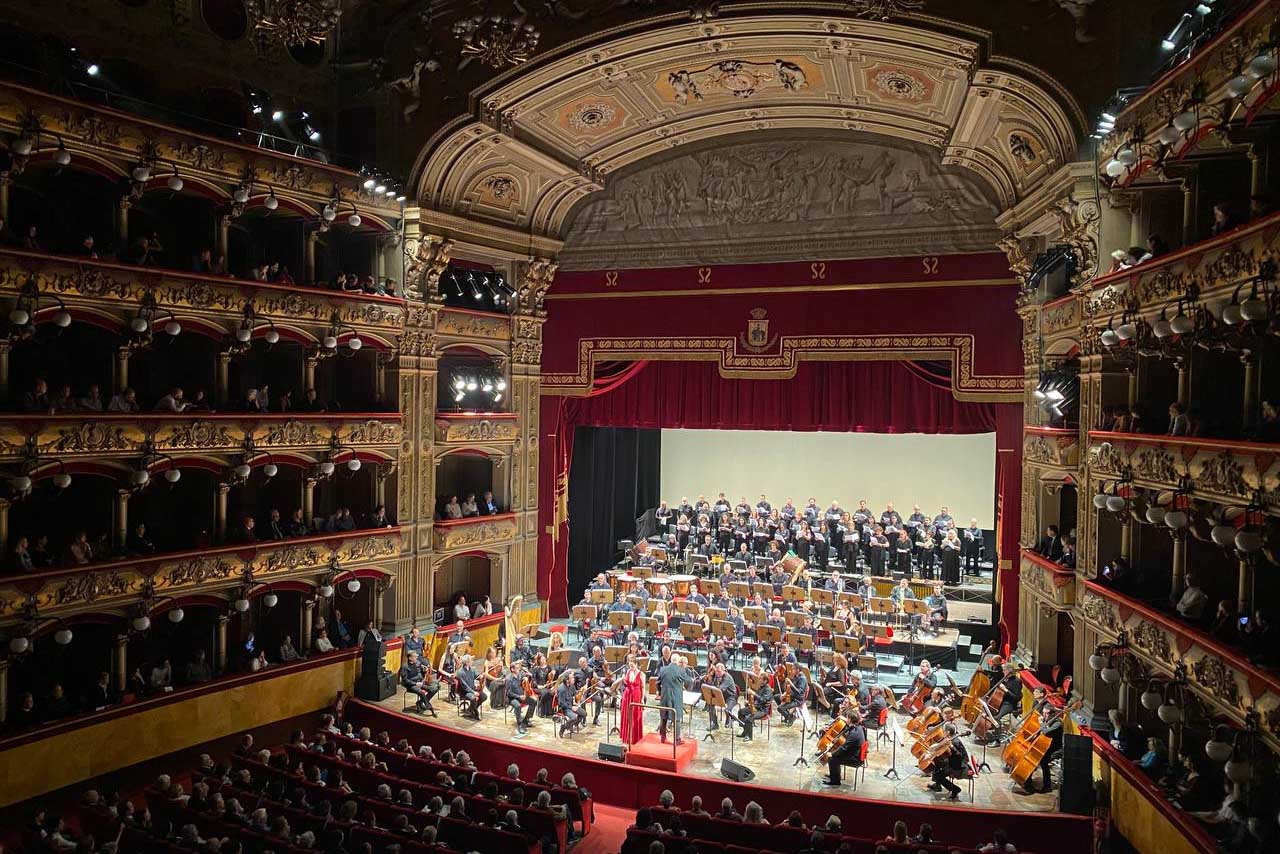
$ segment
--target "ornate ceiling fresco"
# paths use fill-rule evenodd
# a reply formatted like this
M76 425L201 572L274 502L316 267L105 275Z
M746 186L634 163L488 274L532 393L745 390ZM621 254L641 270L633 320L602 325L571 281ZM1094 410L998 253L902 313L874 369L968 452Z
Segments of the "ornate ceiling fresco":
M605 190L589 197L572 214L560 259L561 269L629 268L918 254L991 250L1000 236L993 222L998 208L987 187L971 173L955 167L938 167L936 150L907 143L890 146L870 135L850 134L815 139L815 134L779 131L763 141L751 134L685 146L648 159L637 169L610 179Z
M419 204L436 211L475 217L553 237L563 235L569 211L585 197L604 188L615 171L680 147L735 133L766 137L777 132L855 133L881 139L894 148L903 142L924 147L938 165L962 167L987 186L997 206L1009 206L1076 152L1075 129L1084 121L1069 95L1028 68L984 68L976 40L878 20L802 15L771 15L697 21L651 30L560 56L557 60L508 72L504 83L479 99L471 119L458 121L425 148L415 167ZM863 158L861 169L872 170L877 154L863 147L842 156ZM898 175L890 184L907 188L908 179ZM924 163L918 152L910 162Z

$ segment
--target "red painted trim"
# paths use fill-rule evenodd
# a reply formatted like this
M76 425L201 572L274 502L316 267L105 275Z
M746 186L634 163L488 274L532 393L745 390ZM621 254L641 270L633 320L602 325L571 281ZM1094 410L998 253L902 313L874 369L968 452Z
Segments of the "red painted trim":
M32 637L37 638L50 634L63 627L73 627L77 625L108 625L121 623L121 618L119 614L113 614L93 612L72 615L62 619L50 619L40 623Z
M1109 431L1089 431L1088 435L1091 440L1096 439L1116 444L1134 444L1160 446L1174 446L1196 450L1226 450L1259 453L1276 453L1278 443L1263 443L1238 440L1228 440L1193 437L1185 438L1154 434L1128 433Z
M1280 224L1280 211L1269 215L1231 230L1223 234L1208 238L1133 267L1094 278L1088 285L1089 290L1113 284L1169 266L1203 253L1240 240L1246 237Z
M518 417L518 413L508 412L460 412L456 413L448 412L437 412L436 417L440 419L452 420L483 419L491 420L500 419L506 419L513 420Z
M1203 854L1216 854L1221 848L1198 821L1169 802L1162 790L1141 771L1138 767L1095 731L1082 726L1080 731L1092 739L1095 752L1103 758L1112 770L1145 796L1146 800Z
M0 739L0 754L10 749L54 736L103 723L140 712L246 685L325 666L344 659L356 659L360 653L360 649L350 648L314 655L302 661L275 665L256 673L232 675L200 685L177 689L173 692L111 707L101 711L84 714L24 733Z
M294 198L282 195L277 195L278 206L277 211L283 211L292 212L306 218L318 218L320 213ZM270 194L260 194L250 198L246 204L246 208L265 208L265 202Z
M149 614L153 616L163 614L174 608L180 607L184 609L198 607L210 607L222 610L229 604L228 600L207 594L192 594L190 595L177 597L173 599L165 599L150 610Z
M1274 0L1260 0L1257 4L1244 12L1229 26L1221 31L1193 56L1166 72L1149 85L1137 99L1127 105L1117 117L1117 124L1158 91L1164 85L1177 77L1194 69L1217 48L1229 39L1260 10L1269 5Z
M515 512L508 512L491 515L484 515L454 520L442 520L434 522L435 527L457 528L482 523L488 521L511 519L515 518Z
M354 578L364 580L378 580L390 577L391 573L386 572L370 567L345 571L334 577L333 585L336 585L341 582Z
M1245 674L1252 685L1262 684L1273 693L1280 694L1280 674L1260 669L1249 661L1243 651L1226 646L1203 632L1182 624L1170 615L1154 609L1144 603L1120 593L1093 580L1086 579L1084 583L1089 590L1115 603L1120 607L1137 613L1175 634L1179 638L1178 648L1185 651L1193 644L1218 655L1234 669Z
M260 583L251 589L246 595L246 599L253 600L269 592L297 592L305 595L311 593L315 590L315 585L297 580L284 580L278 582Z
M54 164L53 157L58 148L56 144L51 146L43 145L40 150L32 153L27 160L28 165L53 165L55 168L96 175L114 183L125 177L126 173L121 167L118 172L89 152L73 148L68 150L72 153L72 161L65 166Z
M1054 438L1074 439L1078 438L1078 431L1070 428L1057 428L1029 425L1024 427L1024 433Z
M201 470L217 475L223 474L227 470L227 466L215 460L192 456L173 457L171 461L162 459L147 468L153 473L159 474L171 468Z
M1032 550L1024 547L1022 551L1022 557L1030 561L1050 573L1055 587L1062 587L1074 580L1075 570L1063 566L1045 558Z
M101 477L111 479L115 479L125 474L130 469L122 464L114 465L104 462L99 462L84 460L72 460L64 463L61 467L51 463L43 465L31 472L30 475L34 481L41 481L64 471L68 474L92 477Z
M228 277L207 276L169 268L150 268L45 252L34 252L6 248L0 250L0 257L9 256L27 263L34 261L58 261L74 263L86 267L124 272L135 276L153 278L173 278L196 282L233 285L246 291L246 299L251 299L254 292L261 291L306 294L344 302L368 302L404 306L406 301L402 298L361 293L351 293L301 285L287 285Z
M263 422L275 422L296 421L307 423L319 422L329 425L338 425L345 422L373 420L392 421L401 421L403 417L399 412L285 413L248 413L228 412L176 413L153 411L142 411L137 413L122 413L112 412L67 414L5 413L6 420L18 422L25 433L40 429L44 424L81 424L86 422L109 423L209 421L251 425Z
M173 174L172 170L154 176L144 186L144 194L160 191L166 191L175 195L192 196L211 201L218 205L230 201L230 194L225 192L203 180L190 175L184 175L179 172L179 176L183 181L183 188L175 193L167 185L168 180Z
M134 569L144 575L154 573L163 564L192 557L203 556L244 554L251 555L262 549L313 544L329 544L338 545L347 540L376 533L401 537L402 531L399 527L387 529L359 529L352 531L274 541L261 541L256 544L240 544L172 552L145 558L127 558L111 561L34 573L0 575L0 583L12 584L26 591L36 592L48 584L57 584L68 577L88 572L122 568Z

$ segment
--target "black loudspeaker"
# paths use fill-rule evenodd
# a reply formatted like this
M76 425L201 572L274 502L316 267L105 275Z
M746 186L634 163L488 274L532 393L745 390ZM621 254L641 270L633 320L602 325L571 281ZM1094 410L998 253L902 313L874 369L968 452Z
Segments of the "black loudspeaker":
M601 741L598 745L598 758L605 761L616 762L623 762L625 755L625 748L621 745L616 745Z
M394 695L397 689L395 675L384 669L383 664L385 657L385 643L368 636L362 650L362 664L360 676L355 685L356 697L376 702Z
M1061 767L1060 812L1091 816L1094 803L1094 794L1092 774L1093 744L1092 739L1087 736L1069 734L1064 736Z
M749 767L733 761L727 758L723 758L721 763L720 772L723 776L735 782L749 782L755 778L755 774Z

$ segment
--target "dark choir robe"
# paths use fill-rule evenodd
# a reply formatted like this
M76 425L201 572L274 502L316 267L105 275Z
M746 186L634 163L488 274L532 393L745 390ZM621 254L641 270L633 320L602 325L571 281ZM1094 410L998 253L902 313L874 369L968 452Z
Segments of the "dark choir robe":
M942 557L942 577L945 584L959 584L961 580L960 561L960 543L944 540L938 548Z
M870 554L870 566L873 575L884 576L888 574L887 569L889 547L889 540L882 534L874 534L869 544Z

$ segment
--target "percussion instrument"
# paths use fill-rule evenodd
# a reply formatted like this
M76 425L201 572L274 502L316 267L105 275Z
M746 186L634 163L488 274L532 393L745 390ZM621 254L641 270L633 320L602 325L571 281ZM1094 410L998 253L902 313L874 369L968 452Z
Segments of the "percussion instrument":
M779 563L784 572L788 573L789 579L786 586L792 586L804 571L807 566L806 562L802 559L795 555L786 555Z
M662 590L666 590L671 581L670 577L664 576L654 576L645 580L645 585L651 594L655 594Z
M624 574L617 577L617 582L620 589L619 596L620 598L634 592L640 580L631 574Z
M691 594L696 577L692 575L678 574L669 576L674 595L678 597L686 597Z
M610 586L616 596L618 595L620 587L620 579L627 571L619 569L609 569L606 573Z

